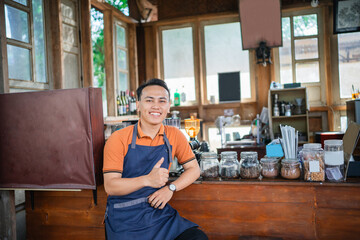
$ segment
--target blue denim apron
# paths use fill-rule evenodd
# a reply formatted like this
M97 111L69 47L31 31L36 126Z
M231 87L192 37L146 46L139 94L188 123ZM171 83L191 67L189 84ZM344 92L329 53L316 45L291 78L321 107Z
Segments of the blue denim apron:
M199 226L180 216L177 211L168 204L162 209L153 208L148 202L147 197L156 191L161 188L144 187L132 193L122 196L108 196L105 217L106 231L108 240L128 239L131 240L169 240L174 239L184 231L189 228ZM149 174L157 162L164 156L164 161L160 167L168 169L169 165L172 160L171 147L164 132L164 144L159 146L148 146L136 145L137 131L137 124L135 124L131 143L128 151L124 159L122 178L133 178Z

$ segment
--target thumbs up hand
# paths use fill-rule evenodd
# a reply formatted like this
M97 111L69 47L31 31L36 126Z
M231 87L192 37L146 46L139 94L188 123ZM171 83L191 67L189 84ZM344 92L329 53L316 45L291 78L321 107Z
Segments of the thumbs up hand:
M163 156L155 165L150 173L146 176L147 178L148 186L155 188L159 188L163 186L167 183L169 177L169 173L168 169L162 168L161 169L161 164L162 164L164 160Z

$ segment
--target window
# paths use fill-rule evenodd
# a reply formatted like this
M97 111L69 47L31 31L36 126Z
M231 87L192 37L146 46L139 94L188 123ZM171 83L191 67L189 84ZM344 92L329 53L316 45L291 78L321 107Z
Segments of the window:
M325 89L321 84L324 80L323 51L322 30L319 26L321 15L319 9L313 9L311 10L307 10L288 13L283 13L282 24L282 32L283 46L279 48L279 53L280 83L284 84L289 83L301 83L302 86L306 86L308 90L309 101L311 105L325 105Z
M103 114L105 118L107 115L107 101L106 88L105 67L105 63L104 40L104 28L103 13L94 8L91 8L91 35L92 41L93 61L93 65L94 87L98 87L102 89Z
M5 25L7 48L7 62L10 91L11 92L48 89L49 87L47 73L47 63L46 46L44 4L42 0L36 0L28 1L24 0L18 1L5 1L4 7L5 17Z
M129 79L128 58L128 52L126 30L126 26L124 23L116 21L115 24L115 42L116 48L115 46L116 51L115 53L116 57L115 59L117 75L116 73L117 84L116 85L118 95L121 91L125 91L130 88L129 87Z
M250 70L249 61L249 51L242 49L241 31L239 22L232 22L221 24L205 25L204 28L205 55L206 71L207 100L211 102L215 99L215 103L219 101L219 90L218 73L233 72L240 72L240 84L241 98L251 98Z
M173 96L176 91L180 95L181 105L197 105L199 100L202 104L215 103L219 103L219 88L218 73L240 72L240 82L241 100L249 101L254 100L254 82L251 78L250 56L249 51L243 51L242 48L240 24L238 18L228 17L223 19L211 20L204 19L204 20L182 25L164 26L160 27L160 47L161 55L160 63L161 77L165 80L169 87ZM204 86L205 91L203 96L197 96L200 92L195 89ZM172 101L175 99L171 96Z
M339 90L340 98L351 98L352 88L356 91L360 88L360 79L359 75L360 65L360 32L353 33L337 34L338 44L338 57L339 79Z
M196 103L195 87L194 66L193 37L193 27L180 27L182 28L164 29L161 31L162 47L163 71L163 77L168 86L171 93L171 99L174 104L174 94L177 93L181 94L180 97L181 105L188 105L191 103Z

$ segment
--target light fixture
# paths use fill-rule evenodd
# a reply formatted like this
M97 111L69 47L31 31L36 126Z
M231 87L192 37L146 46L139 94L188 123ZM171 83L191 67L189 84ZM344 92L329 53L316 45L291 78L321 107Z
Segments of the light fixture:
M257 62L259 64L263 64L264 67L266 67L268 62L270 65L271 63L271 54L270 49L266 44L266 42L262 41L261 41L258 48L256 48L256 52Z
M317 7L319 3L319 0L312 0L311 3L312 8L313 7Z

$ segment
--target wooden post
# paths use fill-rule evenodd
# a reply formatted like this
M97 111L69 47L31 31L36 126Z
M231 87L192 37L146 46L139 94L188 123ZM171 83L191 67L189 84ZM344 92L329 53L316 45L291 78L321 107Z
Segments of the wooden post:
M14 191L0 191L0 239L16 240L16 221L15 202Z
M91 30L91 23L90 25L91 19L90 13L91 7L91 1L89 0L84 0L80 2L81 15L80 13L81 21L81 37L82 53L83 75L83 87L91 87L93 86L93 82L92 75L93 77L92 62L93 62L92 57L92 53Z
M61 0L56 0L52 1L49 1L49 8L51 19L50 35L52 40L52 45L49 51L52 55L52 61L51 63L53 68L52 75L53 89L60 89L64 88L63 75L63 56L62 33L62 25L61 4Z
M116 77L114 75L114 59L113 52L115 51L113 47L113 15L111 10L106 10L103 12L104 26L104 37L105 59L105 68L106 82L107 100L108 116L117 116L116 101L116 88L115 81Z

